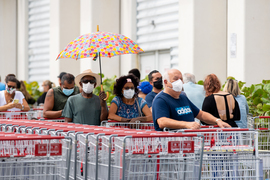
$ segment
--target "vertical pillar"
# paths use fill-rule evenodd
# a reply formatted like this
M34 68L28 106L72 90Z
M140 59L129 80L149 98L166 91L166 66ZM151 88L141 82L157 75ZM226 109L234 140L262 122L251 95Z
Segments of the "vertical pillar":
M97 31L97 25L99 25L99 31L108 32L119 33L120 30L119 25L119 15L120 5L119 0L109 0L111 1L103 0L93 1L85 0L81 0L80 21L81 34L92 33ZM105 76L110 78L115 75L119 76L119 55L111 58L101 57L102 72ZM99 73L99 64L98 60L93 62L92 58L86 58L81 60L80 61L80 71L90 68L94 73Z
M74 39L80 35L80 1L66 0L51 0L50 3L50 79L58 85L57 77L59 73L63 71L71 73L75 76L80 73L80 63L73 59L62 59L55 61L58 55L67 45L69 43Z
M237 79L243 81L247 82L247 85L260 83L264 79L269 79L270 74L269 70L270 62L269 60L270 56L269 46L270 42L270 1L266 0L240 0L238 1L228 0L228 75L233 76ZM232 52L235 51L235 56L231 56ZM235 37L233 41L232 37L233 33Z
M121 22L121 34L122 34L130 38L134 41L136 42L137 37L136 36L137 27L136 15L137 11L136 9L137 5L135 0L120 0L121 2L121 18L120 16ZM127 74L130 69L135 68L139 68L138 59L138 55L130 54L126 55L122 55L120 61L120 74L122 75Z
M17 19L18 17L17 26L17 71L17 75L18 79L28 81L28 0L19 0L21 1L17 1Z
M199 1L197 0L179 0L179 69L182 73L189 72L195 74L197 80L204 79L206 75L213 73L217 75L222 82L224 82L226 78L226 65L227 67L226 60L226 42L227 26L226 28L227 17L226 0L218 0L220 1L210 0Z
M16 23L17 19L16 0L1 0L0 3L0 52L1 56L0 61L0 73L2 81L4 83L4 79L7 74L12 73L17 74L17 66L16 61L17 56L16 50L17 52L17 27Z

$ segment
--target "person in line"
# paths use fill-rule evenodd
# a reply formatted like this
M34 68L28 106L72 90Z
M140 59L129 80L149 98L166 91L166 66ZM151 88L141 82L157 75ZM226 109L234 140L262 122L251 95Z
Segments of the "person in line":
M139 97L143 98L145 100L146 97L148 93L150 93L152 91L153 87L148 81L143 81L145 82L141 82L139 86L138 87L138 88L140 92L138 96Z
M137 97L136 93L138 93L138 87L137 89L138 83L137 78L133 75L131 74L126 76L122 76L116 80L116 82L114 86L114 94L117 96L112 99L111 106L110 106L108 119L124 122L134 122L138 121L143 122L148 121L152 121L152 117L151 112L143 98Z
M201 85L196 84L195 77L193 74L189 73L185 73L183 76L183 85L184 91L186 94L188 98L194 105L200 109L202 109L202 105L205 97L205 94L204 87Z
M5 90L5 84L1 82L1 75L0 77L0 91Z
M61 80L64 75L68 73L65 72L62 72L58 75L60 76L57 76L59 84L60 85L61 84Z
M30 108L21 91L16 91L16 83L18 80L13 76L7 76L6 79L6 90L2 91L0 91L0 111L29 111L30 109Z
M200 124L194 121L194 117L198 119L209 124L216 124L222 128L226 127L230 127L230 125L213 116L209 113L203 111L197 108L185 95L181 94L183 87L183 83L181 79L182 75L180 71L176 69L171 69L165 73L163 77L164 79L163 81L165 86L164 91L160 92L155 98L153 102L152 111L153 118L155 130L162 131L165 127L173 129L200 129Z
M241 117L240 112L239 106L237 102L233 96L227 92L220 91L221 87L221 86L220 82L218 78L215 74L211 74L206 77L206 78L204 82L204 87L206 94L206 96L203 103L202 110L207 112L227 123L231 126L234 127L238 127L235 121L239 121Z
M137 80L140 81L140 75L141 77L140 72L137 68L133 68L135 69L131 69L128 73L128 74L132 74L139 79Z
M235 121L238 127L243 128L247 128L247 115L249 112L249 108L245 96L240 94L240 91L239 86L236 80L230 79L228 79L226 84L225 85L223 90L228 93L232 94L238 103L240 110L240 112L241 116L240 121Z
M62 114L62 112L64 108L68 98L73 95L79 94L80 92L79 88L76 85L75 87L74 79L75 79L73 75L68 73L67 73L62 77L61 81L60 86L50 89L47 93L45 100L43 112L43 117L46 118L60 118Z
M94 88L100 85L100 77L98 74L94 73L89 69L84 71L75 78L76 85L82 89L81 93L68 98L66 105L63 111L62 115L65 119L66 122L70 122L82 124L95 125L100 125L101 121L106 120L108 116L108 112L106 102L106 95L104 91L100 91L99 97L93 94Z
M53 82L52 82L49 80L45 80L44 82L43 80L42 86L42 90L40 91L44 93L37 99L37 105L39 105L44 104L46 95L50 88L51 89L53 86Z
M150 108L151 111L152 109L152 104L153 100L158 93L161 92L163 87L162 76L160 72L156 70L151 71L148 75L149 82L153 87L153 91L147 94L146 98L145 99L149 108Z
M22 92L28 104L33 105L36 101L28 92L26 89L26 87L24 83L24 81L17 81L17 90Z

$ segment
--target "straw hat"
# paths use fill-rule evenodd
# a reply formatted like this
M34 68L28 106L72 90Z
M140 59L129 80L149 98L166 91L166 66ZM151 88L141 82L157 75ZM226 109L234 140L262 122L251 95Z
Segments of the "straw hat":
M90 69L88 69L84 71L80 74L75 77L75 84L79 87L81 87L79 83L83 77L88 75L92 76L96 78L96 87L97 87L99 86L101 81L100 79L100 75L97 74L92 72Z

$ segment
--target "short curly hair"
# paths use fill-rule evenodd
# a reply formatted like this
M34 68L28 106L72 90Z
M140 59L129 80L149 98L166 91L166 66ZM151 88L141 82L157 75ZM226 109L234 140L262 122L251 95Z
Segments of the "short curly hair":
M123 97L122 90L124 86L127 82L127 80L129 77L134 85L135 89L135 93L138 94L139 91L137 87L139 83L139 82L138 78L133 75L134 74L130 74L126 76L122 76L117 79L116 78L116 83L114 85L114 90L113 92L116 96Z
M217 93L221 88L221 86L220 82L218 78L215 74L209 74L205 79L204 84L204 88L206 92L206 96L209 96L213 94L213 93Z

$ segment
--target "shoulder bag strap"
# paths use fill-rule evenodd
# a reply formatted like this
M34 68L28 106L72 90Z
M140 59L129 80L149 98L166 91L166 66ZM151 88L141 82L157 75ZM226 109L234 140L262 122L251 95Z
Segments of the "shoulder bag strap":
M139 116L142 117L142 114L140 106L138 100L138 98L135 99L135 100L137 104L139 113Z

